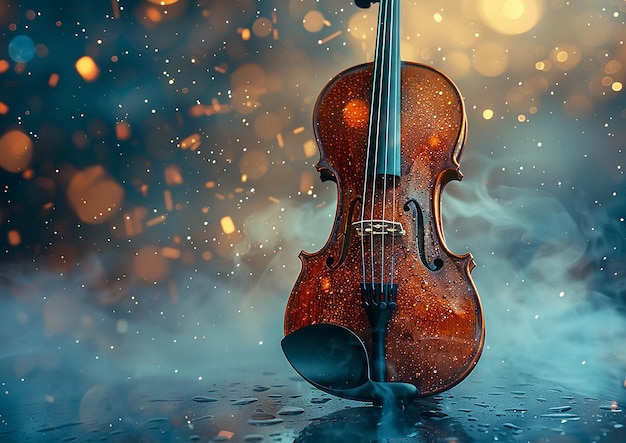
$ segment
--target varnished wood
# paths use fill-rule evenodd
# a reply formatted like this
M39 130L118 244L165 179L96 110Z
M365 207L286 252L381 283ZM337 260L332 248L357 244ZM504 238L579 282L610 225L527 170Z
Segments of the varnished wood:
M424 65L403 62L401 70L401 178L388 183L386 195L382 195L382 185L374 196L366 195L365 206L373 205L375 218L393 219L401 223L407 233L372 249L365 248L366 260L393 262L393 267L387 266L387 277L398 283L397 306L389 323L386 341L387 380L413 383L423 396L435 394L453 386L467 376L477 362L483 347L484 326L480 300L469 272L475 265L470 254L456 255L446 248L441 217L441 194L446 182L462 179L458 163L464 143L466 123L463 103L457 88L443 73ZM315 109L315 132L320 152L320 160L316 167L322 176L337 183L337 210L331 234L325 246L316 253L301 252L302 269L289 298L285 314L285 334L311 324L330 323L344 326L355 332L371 351L371 329L361 302L360 290L362 259L361 242L352 224L360 220L372 86L373 64L369 63L348 69L333 79L320 94ZM423 251L420 247L417 210L423 220Z

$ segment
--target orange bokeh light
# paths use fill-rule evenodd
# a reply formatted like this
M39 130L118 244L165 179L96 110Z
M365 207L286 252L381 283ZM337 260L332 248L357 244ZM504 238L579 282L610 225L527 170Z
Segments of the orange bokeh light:
M85 81L89 82L93 82L98 78L99 74L99 69L97 65L93 59L89 56L84 56L79 59L75 62L75 67L77 71Z
M156 246L145 246L136 253L133 265L135 273L137 277L147 282L156 282L163 281L169 274L170 268L167 259Z
M4 134L0 139L0 167L10 172L18 173L26 170L31 162L33 154L32 143L30 137L20 130L11 130Z
M75 174L69 184L67 192L68 199L70 203L77 215L83 222L93 224L100 224L111 218L120 208L124 198L124 192L121 186L113 179L109 175L105 169L99 165L95 165L87 168Z

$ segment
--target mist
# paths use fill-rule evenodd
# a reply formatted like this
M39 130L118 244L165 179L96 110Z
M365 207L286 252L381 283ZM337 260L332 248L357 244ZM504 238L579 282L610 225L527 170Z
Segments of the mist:
M101 422L114 421L130 410L139 417L145 411L122 400L128 393L159 398L184 391L202 392L237 381L253 382L263 373L287 379L295 374L280 351L285 304L301 268L299 252L317 252L328 240L335 215L336 185L320 181L314 166L319 159L311 124L314 101L328 80L342 70L373 58L375 7L357 11L349 1L242 1L159 2L135 0L91 5L81 2L8 2L1 20L0 80L5 96L0 97L0 143L20 149L0 152L0 251L0 358L1 408L11 430L21 429L35 440L60 411L87 423L104 410L95 404L107 394L115 403ZM440 69L452 78L464 96L469 131L460 164L464 180L447 184L442 197L444 231L448 248L458 254L472 253L477 265L471 273L483 305L486 331L485 350L475 370L452 393L532 382L539 389L560 388L622 404L626 401L626 308L625 99L624 7L614 2L521 2L517 21L489 2L448 1L404 3L402 57ZM20 34L33 40L32 60L12 59L7 47ZM87 54L98 69L82 73L74 63Z

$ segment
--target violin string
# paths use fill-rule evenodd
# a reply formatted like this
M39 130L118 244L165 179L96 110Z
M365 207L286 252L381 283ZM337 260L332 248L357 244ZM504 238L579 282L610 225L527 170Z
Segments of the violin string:
M387 76L382 76L386 79L385 91L387 91L387 98L385 101L385 107L384 116L385 114L384 136L385 142L382 148L384 151L383 188L383 194L381 204L381 217L384 226L386 218L387 186L388 158L389 144L393 137L390 133L390 129L389 124L392 118L391 107L393 92L391 89L391 79L393 74L392 65L391 49L392 45L390 44L391 34L388 25L394 25L390 21L390 3L393 7L393 0L389 0L389 2L385 2L385 21L383 53L384 53L383 59L385 63ZM385 229L383 226L383 233L380 237L380 280L381 286L385 281ZM383 7L382 2L380 7Z
M377 37L376 54L378 67L375 78L378 83L377 88L376 119L376 131L374 157L374 166L371 177L372 181L371 203L369 220L375 220L376 195L379 154L381 148L380 143L380 138L381 126L383 114L382 115L383 85L384 74L382 63L384 59L386 44L386 25L387 21L385 15L387 0L381 0L379 7L379 32ZM376 271L375 260L375 230L373 225L370 230L370 275L372 287L375 287L375 275Z
M386 236L385 232L388 161L388 152L390 141L390 120L393 116L390 111L391 102L390 97L393 93L391 90L392 59L391 46L391 35L390 28L392 24L390 18L391 7L393 6L393 0L387 0L380 3L382 22L382 37L381 60L384 64L383 69L383 73L380 77L382 83L379 85L380 95L379 108L378 119L379 117L377 144L377 160L381 156L380 150L384 155L382 177L382 197L380 203L381 208L382 232L380 236L379 268L380 276L380 281L381 289L385 281L385 244ZM372 195L372 209L374 209L375 197L376 196ZM384 132L382 139L382 147L380 134L381 126ZM375 257L372 253L372 266L374 270L375 265L374 261ZM383 113L382 99L384 95L384 111ZM376 186L376 174L374 174L374 186ZM372 245L374 238L373 229L372 231ZM374 275L372 277L373 284L375 282ZM386 94L382 93L386 90ZM374 219L372 212L372 219Z
M370 111L368 131L366 157L365 161L363 185L363 189L360 218L361 222L361 246L362 276L363 284L367 284L367 270L365 252L366 248L365 243L365 216L367 207L367 203L370 163L374 163L372 178L372 196L375 191L375 176L377 155L377 149L372 153L372 141L375 123L378 127L380 120L380 109L374 106L376 102L376 93L381 89L374 86L379 77L379 66L375 61L372 77L372 90L370 100ZM372 256L373 234L374 233L370 232L370 271L373 280L373 260ZM378 56L378 48L380 44L380 31L377 35L376 48L376 59ZM379 23L381 23L382 15L382 5L379 10ZM370 212L370 220L373 219L373 202ZM372 159L372 154L374 154L374 158Z
M396 90L393 91L393 97L394 103L393 110L398 114L394 114L393 125L394 148L393 155L393 160L394 168L399 162L398 156L400 152L400 123L401 115L400 111L401 89L401 65L399 49L400 19L398 4L394 4L392 9L393 13L392 18L392 28L398 34L394 34L391 43L392 59L396 63L393 72L396 82ZM395 245L395 235L392 234L391 245L390 280L390 284L394 285ZM394 170L392 178L392 185L393 189L392 196L392 223L396 223L396 181L397 177Z

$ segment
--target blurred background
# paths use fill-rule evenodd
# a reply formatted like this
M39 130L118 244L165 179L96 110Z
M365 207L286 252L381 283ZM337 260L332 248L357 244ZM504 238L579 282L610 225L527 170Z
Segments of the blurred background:
M66 397L83 397L101 383L137 383L156 376L168 384L205 382L234 374L289 371L280 351L284 305L300 269L299 250L318 251L328 238L335 211L336 187L320 181L314 167L319 157L311 126L313 104L324 85L341 70L373 59L377 6L360 10L347 0L184 0L0 1L0 364L1 404L7 411L39 402L52 407ZM402 3L402 57L439 68L454 80L464 96L470 131L461 162L464 181L449 183L443 195L443 219L448 248L457 253L473 253L477 266L472 273L484 306L487 334L484 354L471 378L520 381L531 378L609 400L626 401L626 152L626 33L624 0L407 0Z

